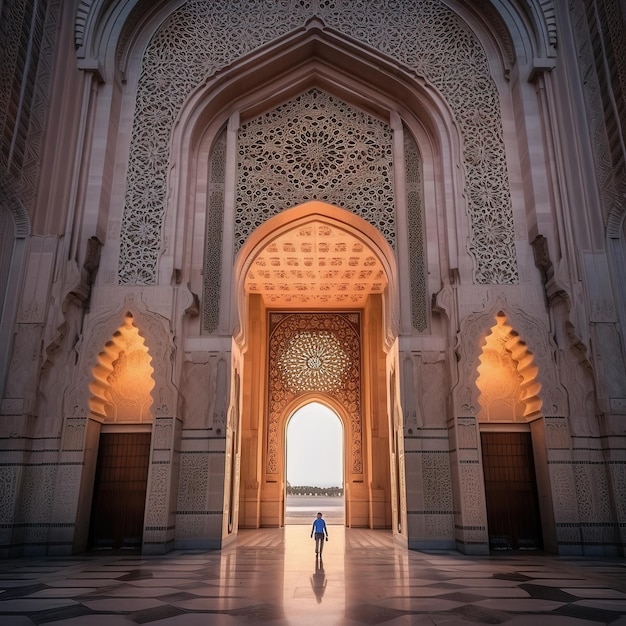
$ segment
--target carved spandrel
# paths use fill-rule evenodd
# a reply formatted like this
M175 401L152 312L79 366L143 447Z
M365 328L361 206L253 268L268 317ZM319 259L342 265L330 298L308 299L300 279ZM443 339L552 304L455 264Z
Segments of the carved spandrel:
M169 146L173 126L187 97L218 70L249 54L255 46L262 46L303 26L316 15L330 29L353 37L420 75L440 92L450 105L463 139L467 208L471 223L469 250L475 261L477 282L481 284L512 284L518 282L514 227L499 98L484 48L462 19L443 3L436 0L421 0L411 3L368 5L370 18L365 25L361 5L350 0L307 4L277 3L271 4L250 2L242 13L234 0L225 0L219 3L203 1L185 3L164 21L145 50L137 93L129 156L125 205L120 238L119 279L122 284L156 283L158 257L162 249L161 232L164 219L168 171L171 161ZM367 187L351 204L357 206L366 203ZM177 44L183 35L194 49L194 55L188 55L188 47ZM149 224L152 236L147 238L141 224ZM321 182L325 191L330 188L329 179ZM437 56L424 52L437 49ZM297 200L291 196L288 200L292 206ZM495 218L499 228L492 228ZM257 228L254 220L249 229Z

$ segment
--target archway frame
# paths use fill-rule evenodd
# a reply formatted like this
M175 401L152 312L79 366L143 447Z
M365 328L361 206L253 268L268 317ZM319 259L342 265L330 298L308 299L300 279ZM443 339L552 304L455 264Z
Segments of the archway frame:
M362 363L359 367L360 377L356 382L365 393L356 410L351 411L327 394L319 391L299 394L293 401L282 407L272 423L272 432L279 433L281 441L271 440L271 450L284 450L284 425L292 411L318 397L340 416L344 424L345 442L352 442L358 425L360 460L359 469L350 471L351 481L345 479L346 511L354 513L353 525L363 526L388 517L387 513L372 513L372 508L384 509L386 493L392 487L372 487L371 476L385 476L390 470L376 464L372 459L376 457L378 463L389 456L389 426L386 394L387 386L379 392L372 391L376 380L385 375L388 354L397 349L397 331L389 321L394 309L393 300L397 291L397 271L395 257L388 243L374 227L350 212L318 201L311 201L274 216L258 227L243 245L235 265L236 282L241 324L238 335L233 340L233 354L244 374L244 388L250 371L254 372L250 384L256 388L247 398L247 408L240 409L245 420L249 420L249 426L243 425L242 430L257 433L249 436L245 446L259 459L243 470L242 484L256 484L253 495L243 502L244 527L283 524L285 469L283 465L270 474L265 464L268 458L270 412L267 406L270 362L267 355L269 331L255 303L255 333L251 336L251 296L245 293L246 276L257 255L279 236L308 224L323 224L342 230L361 243L376 257L384 270L387 285L382 294L374 294L379 305L372 305L371 296L362 312L363 322L359 322L361 335L359 339ZM342 313L343 308L298 309L293 313L324 314ZM371 491L379 489L380 500L375 503ZM346 451L344 466L347 477L349 456ZM366 324L376 324L371 333L365 331ZM257 513L248 517L247 512L255 509ZM371 449L377 445L378 457Z
M172 355L174 351L173 341L165 319L148 309L134 294L129 294L115 314L102 314L96 319L87 321L84 348L78 351L80 357L78 368L80 374L64 395L64 417L60 458L67 460L80 460L79 466L71 476L66 475L59 478L57 490L65 500L71 488L73 502L66 502L67 507L76 509L72 543L74 552L83 551L86 547L99 436L102 417L91 412L90 405L93 394L90 388L94 377L94 369L100 365L99 354L104 350L107 343L130 313L152 359L154 386L151 392L153 403L150 408L152 424L134 427L143 429L150 428L152 435L151 440L150 463L146 496L142 553L166 553L173 542L173 523L177 477L175 460L178 453L174 445L180 436L181 422L177 415L178 403L177 391L172 381Z
M434 208L425 214L426 241L441 241L447 249L444 255L433 246L424 250L430 281L438 285L440 275L461 264L463 274L471 275L473 267L456 232L470 233L470 226L462 195L463 179L461 140L452 112L436 89L383 55L341 39L314 20L304 30L296 32L238 61L197 88L182 107L172 134L170 184L165 219L165 229L176 233L161 255L159 262L159 282L167 282L178 269L178 280L197 293L202 292L202 284L187 268L202 266L205 250L194 242L204 241L196 233L204 233L206 180L212 146L222 129L227 128L227 164L235 158L237 130L241 123L310 89L318 88L388 123L394 131L394 173L396 180L396 224L406 223L404 158L401 150L403 132L411 132L422 156L425 201ZM222 251L219 335L239 334L241 321L240 304L230 287L238 278L228 259L242 256L226 237ZM402 326L407 333L410 328L409 286L407 271L398 274L398 310L393 319L396 331ZM236 181L228 177L224 211L224 232L230 232L235 199L228 196ZM408 258L407 242L398 236L397 253L399 259ZM355 78L359 71L372 79L368 82ZM269 92L265 86L272 81L273 88ZM187 320L191 325L200 321Z
M347 456L345 453L346 446L351 437L351 429L349 416L342 405L334 400L331 394L320 392L309 392L298 397L285 407L281 416L280 425L280 431L282 434L281 446L285 453L285 468L287 467L287 433L291 421L300 410L311 404L316 403L321 405L326 408L334 414L341 424L342 438L342 485L344 488L344 494L347 482L346 478L349 473L349 468L347 468ZM287 482L287 470L285 469L285 486Z
M385 304L385 346L388 351L397 336L399 323L398 290L398 275L397 264L393 252L379 231L360 217L348 211L320 201L310 201L278 214L258 227L248 239L237 256L234 272L236 278L234 294L237 299L237 331L233 338L242 351L246 350L248 329L247 325L248 305L244 285L248 271L257 255L279 235L312 223L322 223L346 232L364 244L381 262L385 270L387 285L384 296Z
M508 302L505 294L501 293L491 301L485 311L464 318L457 336L456 352L459 359L459 379L452 391L453 414L448 423L451 442L455 449L452 455L452 478L455 503L455 530L457 547L466 553L489 553L486 501L480 439L480 425L477 419L480 391L476 384L484 339L490 332L499 314L505 314L508 325L518 333L523 343L526 359L532 354L532 365L537 368L537 375L533 380L532 410L527 418L533 442L544 548L557 552L554 501L563 485L554 482L549 465L552 448L561 448L569 438L565 421L569 414L567 396L558 379L553 356L556 348L548 332L536 319L529 316L519 307Z

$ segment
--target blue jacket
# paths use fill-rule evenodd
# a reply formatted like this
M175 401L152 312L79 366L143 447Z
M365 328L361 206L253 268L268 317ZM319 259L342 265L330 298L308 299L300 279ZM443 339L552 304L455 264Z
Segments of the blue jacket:
M326 533L326 536L328 536L325 519L318 518L314 520L312 527L312 534L313 532L320 533Z

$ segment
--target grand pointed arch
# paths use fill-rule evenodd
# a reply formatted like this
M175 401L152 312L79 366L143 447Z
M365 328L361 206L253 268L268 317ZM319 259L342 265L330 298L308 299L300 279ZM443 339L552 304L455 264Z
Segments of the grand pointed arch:
M144 33L146 48L138 47L134 54L143 54L142 72L128 77L129 84L137 85L137 98L130 144L131 157L126 177L126 199L123 211L118 276L120 284L155 284L170 280L173 272L182 266L176 262L185 256L184 244L174 251L168 242L164 256L161 238L166 220L177 219L186 168L180 166L172 136L185 126L189 112L206 129L209 119L235 122L232 116L253 115L307 87L310 80L323 90L327 82L338 96L374 114L389 113L395 130L405 119L430 141L417 142L438 154L442 144L446 153L437 166L447 169L440 178L465 194L452 194L445 218L450 225L450 257L463 276L484 284L518 282L517 262L511 246L513 216L504 157L504 141L497 82L505 81L505 63L483 30L485 25L472 32L472 49L481 62L467 64L461 47L453 42L467 35L467 23L449 6L426 3L419 9L446 19L449 53L433 57L416 54L411 43L417 33L409 27L406 14L383 13L395 42L393 52L370 32L359 32L355 38L352 12L346 22L329 7L304 7L302 14L289 13L272 28L259 27L256 40L242 36L242 30L233 27L229 49L217 54L205 30L197 30L196 24L211 22L212 3L188 3L168 15L152 33ZM181 28L192 28L199 54L180 58L178 48L170 46ZM485 180L489 180L488 195L499 214L499 230L490 229L484 208ZM415 25L427 29L419 38L425 48L441 34L428 20L420 20L414 12ZM141 242L142 253L138 261L135 251L139 243L134 224L144 221L150 224L150 238ZM474 239L468 247L456 242L453 236L457 224ZM181 83L168 68L184 63L187 79ZM461 109L469 102L483 113L467 117ZM168 90L156 107L153 94ZM458 72L460 67L471 67L471 76ZM186 138L197 141L201 136L192 133ZM166 193L169 186L178 189L172 194ZM299 79L294 69L304 68ZM478 158L486 150L490 158ZM191 156L181 149L185 161ZM147 139L144 128L152 128ZM163 53L171 62L163 63ZM205 101L210 93L210 107Z
M398 273L393 249L379 231L356 214L320 201L310 201L279 213L256 228L240 250L235 262L233 288L237 301L237 330L233 338L233 358L243 373L240 398L242 421L240 515L240 528L281 526L284 522L284 507L286 471L284 464L285 424L294 409L316 398L336 411L344 424L344 469L346 477L346 525L358 527L391 527L391 487L388 464L389 431L385 394L378 391L379 380L385 376L387 359L398 343Z
M169 226L174 224L177 234L165 248L159 259L159 282L168 280L177 268L182 268L181 283L186 283L185 266L194 233L190 231L189 208L207 193L204 181L199 182L195 172L211 169L211 159L217 142L223 142L224 160L231 167L237 156L237 130L248 121L312 90L319 90L386 124L393 132L395 147L394 161L401 167L403 135L409 136L414 140L429 181L453 181L452 187L462 189L461 139L454 115L442 94L424 79L390 57L337 34L315 18L305 26L235 61L212 76L190 93L177 113L177 121L172 131L170 146L171 155L170 184L173 191L168 196L164 219ZM450 222L450 233L457 222L469 229L468 217L460 198L441 189L438 193L445 201L440 219ZM221 249L221 283L224 288L233 283L231 259L235 257L237 243L226 238ZM223 232L230 232L237 208L233 200L225 199L223 214ZM464 272L471 272L471 266L457 248L459 244L452 236L448 242L454 265L462 264ZM396 185L396 221L402 222L407 209L399 175ZM207 250L194 248L192 254L196 262L200 263ZM406 243L401 236L397 242L397 256L404 256ZM222 317L220 324L222 332L231 325ZM401 291L405 298L410 288L406 283ZM234 186L236 181L229 178L226 185ZM201 215L207 208L198 205ZM227 309L222 307L221 317Z
M261 254L276 240L286 234L294 234L306 227L316 227L325 226L345 236L351 241L364 246L359 256L373 256L384 273L384 286L380 291L384 298L385 322L385 343L388 348L398 335L398 274L395 257L393 251L380 232L360 217L350 212L319 201L311 201L283 212L267 221L255 230L240 251L235 262L235 272L237 303L237 331L234 338L241 347L245 347L247 332L247 313L249 290L246 286L252 266ZM317 289L323 283L319 266L315 270L318 275ZM332 302L326 308L346 307L343 303Z

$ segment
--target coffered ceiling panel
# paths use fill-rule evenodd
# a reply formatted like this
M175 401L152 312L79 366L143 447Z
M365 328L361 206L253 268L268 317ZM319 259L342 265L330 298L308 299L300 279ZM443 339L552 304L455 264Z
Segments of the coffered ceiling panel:
M251 265L246 278L246 292L252 294L262 294L267 307L290 306L331 307L363 307L369 294L383 292L387 284L385 270L375 253L361 240L350 233L320 221L310 223L279 235L258 254Z

